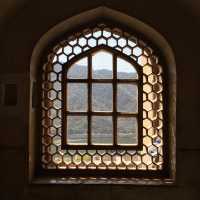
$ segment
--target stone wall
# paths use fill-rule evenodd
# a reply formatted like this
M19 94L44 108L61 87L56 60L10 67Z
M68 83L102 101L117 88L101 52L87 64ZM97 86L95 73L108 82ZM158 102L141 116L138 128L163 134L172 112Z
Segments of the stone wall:
M199 199L200 179L200 174L199 170L200 162L200 151L199 116L200 96L199 89L200 81L199 74L200 70L199 63L199 54L200 16L197 11L200 11L200 7L188 5L185 1L164 1L124 0L125 1L114 0L100 1L102 0L84 1L77 0L69 1L63 0L57 1L37 0L33 1L21 0L8 6L0 6L0 11L3 16L1 21L0 34L0 82L1 86L7 83L16 83L18 88L17 106L4 106L1 97L0 99L0 200L15 199L74 199L132 199L179 199L183 200L192 199ZM29 109L29 79L30 61L33 49L40 37L52 27L61 21L86 10L94 8L101 5L104 5L137 18L153 27L165 37L174 50L177 68L177 177L177 181L175 185L171 186L155 186L107 185L32 185L28 184L27 167L28 123ZM8 9L7 12L1 12L1 9Z

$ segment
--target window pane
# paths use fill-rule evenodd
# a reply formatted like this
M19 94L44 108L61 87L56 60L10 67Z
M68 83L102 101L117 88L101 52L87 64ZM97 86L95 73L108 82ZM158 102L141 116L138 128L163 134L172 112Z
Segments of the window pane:
M137 119L134 117L118 117L117 122L117 141L119 145L136 145L138 142L138 128Z
M95 111L112 111L112 104L113 98L112 100L113 95L113 91L112 84L99 84L93 83L92 86L92 110Z
M88 75L88 58L86 57L84 58L83 58L73 64L69 69L67 73L67 78L70 79L87 79Z
M134 66L130 63L123 59L119 58L117 58L117 78L120 79L138 79L138 75L136 70Z
M112 76L113 67L113 63L112 54L102 50L100 51L99 51L92 56L92 78L95 79L112 79L113 75Z
M138 111L138 86L135 84L118 84L117 91L117 108L118 112L135 113L139 112Z
M87 116L67 116L67 143L70 144L87 144Z
M113 130L112 117L110 116L93 116L92 119L92 139L91 137L92 144L97 145L112 145L113 141Z
M77 83L68 83L67 86L67 110L73 112L83 111L87 111L87 95L88 97L87 90L87 84Z

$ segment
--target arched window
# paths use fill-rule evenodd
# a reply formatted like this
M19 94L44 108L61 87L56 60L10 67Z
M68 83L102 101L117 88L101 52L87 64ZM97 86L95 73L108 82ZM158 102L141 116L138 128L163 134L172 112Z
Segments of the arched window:
M73 59L64 66L63 71L63 81L62 97L63 95L62 130L63 148L71 148L75 149L79 148L84 149L104 149L129 148L133 149L138 146L139 132L141 140L142 130L138 130L138 124L142 124L142 115L138 115L142 112L142 101L141 99L142 91L138 90L142 83L142 73L140 68L134 60L129 58L128 56L105 45L100 44L96 47L81 54ZM64 52L66 52L68 47L63 47ZM101 35L101 31L93 33ZM113 40L112 46L115 45L116 40ZM138 102L140 105L140 112L138 109ZM80 41L85 37L82 37L78 39Z
M92 25L61 39L52 49L48 50L47 59L43 62L41 80L41 125L42 133L39 165L41 170L45 173L64 177L65 181L75 179L80 181L82 176L86 180L104 180L108 183L116 182L121 183L125 180L132 183L136 180L140 181L145 179L154 180L169 179L169 170L170 163L169 159L170 151L167 117L168 96L167 83L162 65L164 64L158 51L153 49L151 44L126 31L109 23L97 23L96 25Z

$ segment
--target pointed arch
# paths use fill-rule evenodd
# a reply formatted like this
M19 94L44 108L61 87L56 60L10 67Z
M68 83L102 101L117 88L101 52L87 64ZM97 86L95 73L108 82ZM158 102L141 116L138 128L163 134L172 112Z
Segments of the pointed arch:
M70 41L74 41L72 37L71 39L67 33L80 33L74 30L81 29L78 27L83 27L87 24L93 24L102 20L112 24L118 24L118 28L127 27L123 29L129 30L125 33L125 36L128 32L135 33L137 42L142 47L144 52L146 44L151 44L153 50L160 58L165 76L165 90L164 97L166 100L166 105L169 109L166 115L167 119L166 121L168 129L166 129L168 133L169 137L168 136L169 141L164 146L164 148L168 148L169 145L169 153L167 159L169 171L168 172L170 173L166 180L173 180L175 175L175 137L176 109L176 69L175 62L172 50L167 42L159 33L149 26L138 20L132 17L126 15L117 11L110 9L106 7L98 7L98 8L84 12L66 20L60 23L51 29L45 34L42 37L36 45L33 51L31 59L30 72L30 82L32 87L34 81L38 81L38 75L41 71L41 60L45 59L44 56L46 56L48 51L49 55L47 61L54 63L55 55L57 56L57 61L59 58L58 52L61 46L66 47L65 40L59 40L64 35L69 38ZM30 150L30 160L29 164L30 168L30 172L33 176L34 171L31 167L36 165L30 161L34 161L35 155L34 148L34 144L32 144L35 140L35 132L33 128L37 126L34 121L36 112L32 106L32 98L30 100L30 138L29 144ZM139 65L139 56L136 56L135 59ZM150 62L157 62L155 57L152 56L153 60ZM65 58L67 63L71 58ZM30 89L30 98L33 95ZM137 180L142 183L144 183L144 180ZM53 47L53 53L49 53L50 52ZM152 54L150 48L148 53ZM150 180L154 183L161 183ZM130 37L129 33L126 38ZM59 44L58 46L54 44ZM133 57L134 60L134 54Z

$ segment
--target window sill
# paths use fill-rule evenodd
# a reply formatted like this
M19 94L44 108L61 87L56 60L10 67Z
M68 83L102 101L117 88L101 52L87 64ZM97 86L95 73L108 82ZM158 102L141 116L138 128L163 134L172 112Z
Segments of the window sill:
M62 177L55 177L43 176L39 176L41 177L36 177L31 180L30 179L30 184L53 184L57 185L70 184L101 184L122 185L132 185L155 186L164 185L162 186L169 185L174 185L175 183L175 179L157 179L137 178L103 178L89 177L85 178L81 177L68 177L70 178Z

